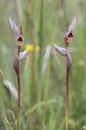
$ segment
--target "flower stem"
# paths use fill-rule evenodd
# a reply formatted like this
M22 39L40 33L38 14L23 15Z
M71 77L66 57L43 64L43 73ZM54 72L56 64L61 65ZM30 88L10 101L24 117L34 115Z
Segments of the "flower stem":
M68 109L69 97L69 71L66 67L66 114L65 112L66 116L66 130L68 130Z
M17 75L18 88L18 130L20 130L20 62L19 58L20 54L20 48L22 47L18 46L18 63L19 61L18 65L19 73Z
M68 111L69 97L69 76L70 68L72 67L68 67L68 46L66 49L66 108L65 112L66 120L66 130L68 130Z
M18 84L18 130L20 130L20 75L17 76Z

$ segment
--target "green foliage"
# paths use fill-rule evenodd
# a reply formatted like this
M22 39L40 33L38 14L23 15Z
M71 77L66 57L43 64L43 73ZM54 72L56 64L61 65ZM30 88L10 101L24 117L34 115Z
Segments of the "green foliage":
M58 43L59 46L64 46L64 33L66 22L70 22L75 15L77 20L74 34L74 41L70 46L72 51L71 52L72 57L73 61L71 70L70 74L69 97L69 124L70 130L77 130L86 129L86 56L85 58L86 52L85 38L86 32L86 1L84 0L74 0L70 1L66 0L61 1L59 0L21 0L21 4L18 9L16 1L6 0L8 1L2 0L0 2L0 130L16 130L17 120L17 101L11 93L3 84L5 80L9 80L15 87L17 90L17 84L16 77L15 73L13 69L13 63L15 43L16 43L15 38L10 29L8 21L9 17L13 18L18 24L22 21L22 25L25 39L23 47L24 50L26 44L40 45L40 51L36 52L29 52L29 60L27 68L25 60L21 62L21 99L22 103L21 112L21 130L29 130L27 129L36 130L63 130L65 127L65 93L66 89L65 84L65 61L61 56L53 54L53 49L52 42ZM18 10L21 10L22 12L21 18L20 18ZM50 51L46 48L49 47ZM48 56L48 51L50 53ZM43 66L45 68L43 71Z

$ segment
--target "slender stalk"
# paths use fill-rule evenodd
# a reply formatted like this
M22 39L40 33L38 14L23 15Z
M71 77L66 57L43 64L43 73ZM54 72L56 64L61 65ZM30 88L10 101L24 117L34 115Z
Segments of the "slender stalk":
M68 109L69 97L69 71L66 67L66 113L65 111L66 117L66 130L68 130Z
M68 130L68 112L69 98L69 76L70 68L68 66L68 46L66 49L66 108L65 112L66 120L66 130Z
M35 52L34 50L32 54L31 57L32 55L31 60L32 58L31 65L31 70L30 81L29 96L30 100L29 101L30 108L31 107L35 104L36 98L36 82L35 77L36 79L35 75L36 77L35 72ZM29 30L29 39L31 43L33 43L34 48L35 46L35 39L34 26L33 17L33 13L34 7L33 9L34 4L34 0L29 0L28 12L28 16ZM35 129L34 116L34 112L33 112L29 114L29 121L28 125L29 123L29 128L30 130L34 130Z
M44 0L41 0L41 4L40 13L40 37L39 41L40 47L42 47L43 37L43 17L44 13L43 15L44 11L43 8L44 10Z
M18 82L18 130L20 130L20 76L18 74L17 78Z
M16 0L17 10L19 22L22 23L22 13L21 4L21 0Z
M44 0L41 0L40 14L40 21L39 26L40 28L39 35L40 33L39 38L39 43L40 49L39 62L39 67L38 65L39 69L39 75L41 71L41 64L42 60L41 62L42 57L42 53L43 39L43 25L44 11Z
M18 69L19 73L17 75L18 88L18 130L20 130L20 60L19 62L20 49L22 47L18 46L18 67L19 71Z
M68 1L69 0L62 0L62 4L64 11L67 21L70 19L70 2L68 7L67 5Z

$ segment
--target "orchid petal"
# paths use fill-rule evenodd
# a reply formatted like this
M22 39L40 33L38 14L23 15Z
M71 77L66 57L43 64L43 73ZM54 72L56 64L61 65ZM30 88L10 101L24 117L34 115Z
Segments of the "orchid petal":
M16 27L15 21L12 21L10 17L9 19L9 23L10 25L12 30L17 37L19 35L19 31L17 25Z
M69 32L73 32L76 24L76 18L75 16L69 28Z
M64 56L66 56L66 49L58 46L55 44L54 43L55 50L59 53Z
M26 50L20 53L20 55L19 60L23 60L27 55L28 54L28 50Z
M68 54L66 53L66 49L58 46L55 44L54 43L55 50L59 53L65 57L67 57L67 68L70 69L72 64L72 59L69 48L68 50Z

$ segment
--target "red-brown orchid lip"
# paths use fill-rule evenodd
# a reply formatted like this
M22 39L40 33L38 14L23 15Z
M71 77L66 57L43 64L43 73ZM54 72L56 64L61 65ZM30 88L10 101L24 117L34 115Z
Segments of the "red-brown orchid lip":
M20 36L17 36L16 40L19 41L23 42L24 41L24 37L22 35L18 35Z
M68 31L67 33L66 31L64 38L73 37L73 32L72 31Z
M75 16L70 26L69 27L67 23L66 30L66 32L64 37L65 43L69 43L72 42L73 38L73 34L76 22L76 19Z
M71 43L73 39L74 36L72 31L70 32L68 32L66 33L64 38L66 43Z

